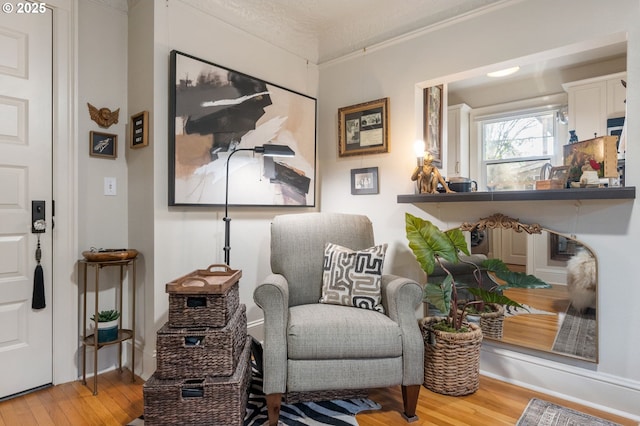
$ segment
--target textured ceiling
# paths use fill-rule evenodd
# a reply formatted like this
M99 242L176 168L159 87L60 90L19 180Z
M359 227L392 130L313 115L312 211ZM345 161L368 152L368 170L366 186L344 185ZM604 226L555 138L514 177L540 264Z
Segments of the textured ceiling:
M427 26L432 25L495 3L509 2L514 0L182 0L182 1L231 25L316 64L322 63Z

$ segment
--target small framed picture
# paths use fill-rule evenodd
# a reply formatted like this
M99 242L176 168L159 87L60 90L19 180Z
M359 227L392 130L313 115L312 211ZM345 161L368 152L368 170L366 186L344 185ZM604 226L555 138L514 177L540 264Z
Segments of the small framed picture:
M90 133L90 156L95 157L109 158L113 159L117 158L117 136L118 135L92 131Z
M338 112L339 118L338 126L339 134L339 157L364 154L384 153L388 152L389 148L388 136L389 132L389 98L384 98L351 106L339 108Z
M379 194L378 177L378 167L371 168L351 169L351 195L375 194Z
M132 149L148 146L148 111L144 111L137 114L131 116L130 129L130 148L134 148Z

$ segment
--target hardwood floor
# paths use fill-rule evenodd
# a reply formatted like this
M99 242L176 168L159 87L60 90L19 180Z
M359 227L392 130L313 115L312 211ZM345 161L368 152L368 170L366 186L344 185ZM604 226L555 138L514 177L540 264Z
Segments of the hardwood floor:
M137 378L135 383L131 383L130 371L125 370L121 373L115 370L100 375L98 379L98 393L95 397L89 388L78 381L67 383L44 389L19 397L0 402L0 426L32 426L53 425L57 426L70 425L76 426L125 425L142 414L144 409L143 402L142 379ZM92 380L88 379L88 384L92 387Z
M51 425L98 426L125 425L143 413L143 399L142 380L138 378L135 383L131 383L129 372L112 371L98 376L98 396L93 396L91 390L80 382L72 382L41 390L16 398L0 402L0 426L33 426ZM410 425L463 426L514 425L532 397L544 399L628 426L639 424L633 421L582 406L485 377L481 377L480 389L472 395L461 397L449 397L433 393L421 387L417 413L420 419ZM382 409L358 414L357 418L360 426L383 426L407 424L401 416L402 400L400 387L373 390L369 397L382 405Z

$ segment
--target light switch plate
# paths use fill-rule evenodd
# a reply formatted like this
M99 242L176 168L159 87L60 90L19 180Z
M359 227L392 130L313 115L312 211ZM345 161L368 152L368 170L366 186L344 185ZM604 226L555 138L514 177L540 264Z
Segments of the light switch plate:
M114 177L105 177L104 180L104 195L107 196L113 196L117 195L116 178Z

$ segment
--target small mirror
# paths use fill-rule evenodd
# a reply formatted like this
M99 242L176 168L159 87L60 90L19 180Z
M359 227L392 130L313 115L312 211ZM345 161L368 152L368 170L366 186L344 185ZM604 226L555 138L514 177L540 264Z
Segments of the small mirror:
M472 254L501 259L512 271L530 274L550 284L551 288L510 288L504 291L505 295L523 305L526 309L506 307L502 333L501 342L596 362L598 358L597 331L597 260L592 250L576 239L543 228L536 224L528 225L499 214L497 214L474 223L465 223L459 228L469 232L470 247Z

